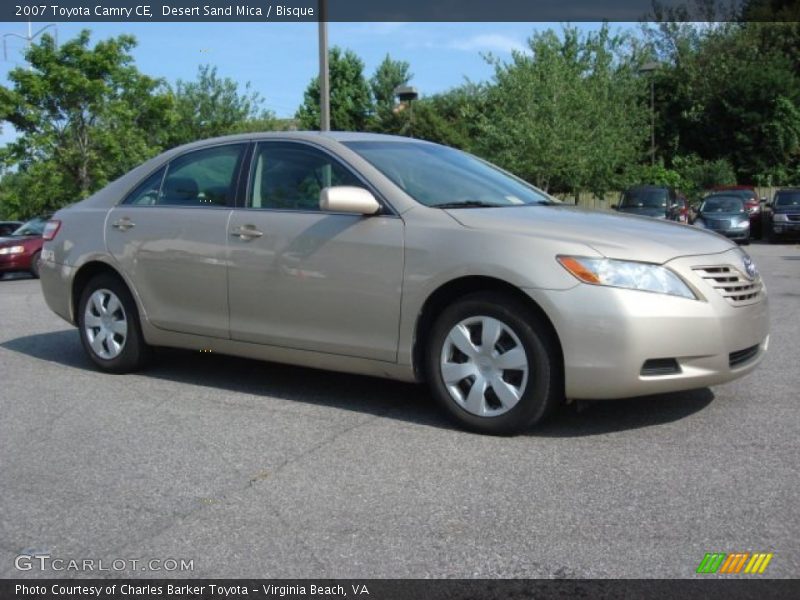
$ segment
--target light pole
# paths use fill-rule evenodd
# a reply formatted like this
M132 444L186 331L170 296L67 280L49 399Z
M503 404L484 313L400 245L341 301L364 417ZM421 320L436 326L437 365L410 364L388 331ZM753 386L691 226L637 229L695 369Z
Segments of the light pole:
M655 165L656 152L655 135L655 108L654 85L654 77L652 73L657 70L660 66L658 62L647 62L639 68L639 73L650 73L650 87L651 123L651 147L650 151L651 157L651 166Z
M320 105L320 131L330 131L330 90L329 67L328 42L327 21L327 0L319 0L318 5L319 12L318 16L319 32L319 71Z
M35 32L32 32L32 25L31 21L28 21L27 35L22 35L14 33L9 33L3 34L3 46L4 60L8 60L7 43L7 37L15 37L26 41L26 49L30 49L31 46L34 39L50 28L54 28L54 36L56 47L58 44L58 36L57 25L53 23L46 25ZM33 67L29 65L29 71Z

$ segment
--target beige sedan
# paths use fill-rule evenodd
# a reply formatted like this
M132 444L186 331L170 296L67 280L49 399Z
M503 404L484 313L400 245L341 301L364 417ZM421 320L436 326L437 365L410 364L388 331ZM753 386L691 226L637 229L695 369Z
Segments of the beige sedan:
M767 292L751 259L731 242L715 234L679 224L581 209L564 205L512 175L470 155L442 146L405 138L353 133L269 133L217 138L173 149L137 168L89 198L57 213L47 225L40 272L44 296L53 311L77 326L86 352L100 369L121 374L143 367L155 345L186 348L410 381L426 381L442 406L464 427L486 433L516 433L543 419L562 399L610 399L696 388L726 382L750 372L762 360L768 344Z

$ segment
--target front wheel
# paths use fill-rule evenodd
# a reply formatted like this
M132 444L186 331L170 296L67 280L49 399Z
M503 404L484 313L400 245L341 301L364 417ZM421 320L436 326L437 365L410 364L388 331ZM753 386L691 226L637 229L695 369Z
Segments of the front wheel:
M40 269L41 251L36 251L33 255L31 259L30 273L34 278L38 279L39 277Z
M556 407L563 392L560 355L556 341L535 313L512 296L498 293L477 293L466 297L445 309L436 322L430 335L427 356L427 376L434 395L447 412L462 426L475 432L498 435L518 433L541 421Z
M118 278L108 274L100 274L89 281L81 296L78 309L78 326L83 347L93 362L102 370L113 373L124 373L134 371L144 366L151 350L143 338L136 305L133 298L125 284Z

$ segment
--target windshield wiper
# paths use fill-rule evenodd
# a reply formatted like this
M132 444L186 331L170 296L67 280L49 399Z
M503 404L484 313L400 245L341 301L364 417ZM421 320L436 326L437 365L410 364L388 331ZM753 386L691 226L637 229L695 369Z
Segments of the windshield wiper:
M444 209L453 208L470 208L493 207L501 207L512 206L510 205L500 204L481 201L473 200L468 201L443 203L430 205L431 207Z

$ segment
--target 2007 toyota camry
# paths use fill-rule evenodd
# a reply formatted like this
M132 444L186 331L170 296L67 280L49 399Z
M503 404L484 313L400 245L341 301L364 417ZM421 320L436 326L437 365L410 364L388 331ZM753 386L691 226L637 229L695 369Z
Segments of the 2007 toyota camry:
M564 205L521 180L473 156L443 146L405 138L353 133L270 133L218 138L175 148L143 164L84 201L58 212L47 225L40 272L46 302L55 312L78 327L85 350L99 368L120 374L143 366L153 346L181 347L411 381L427 381L435 397L463 426L480 432L507 433L527 428L547 415L562 399L612 399L695 388L726 382L752 371L763 357L768 343L767 293L748 254L717 234L678 224L580 209Z

